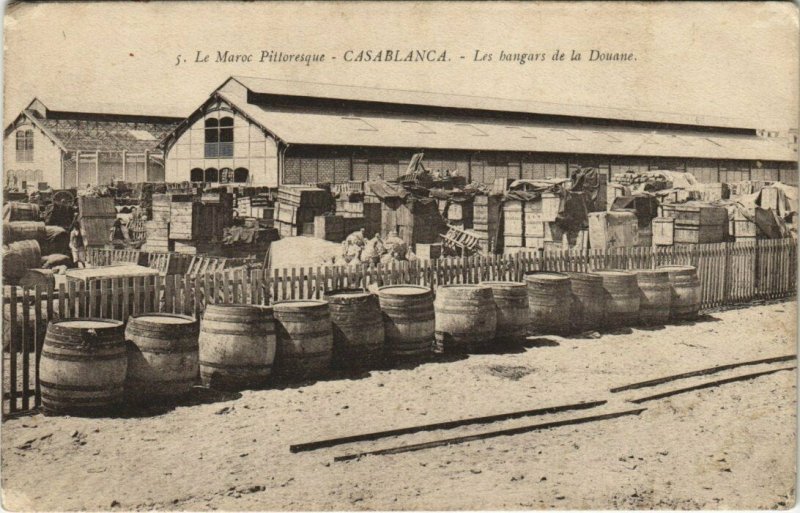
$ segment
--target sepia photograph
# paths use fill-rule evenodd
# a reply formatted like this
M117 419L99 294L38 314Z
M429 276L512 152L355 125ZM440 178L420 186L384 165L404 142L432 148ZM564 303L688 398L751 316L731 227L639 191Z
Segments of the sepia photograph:
M8 2L3 18L2 289L2 422L0 426L0 492L7 511L212 511L789 510L797 505L797 406L798 120L800 116L800 12L793 2L164 1Z

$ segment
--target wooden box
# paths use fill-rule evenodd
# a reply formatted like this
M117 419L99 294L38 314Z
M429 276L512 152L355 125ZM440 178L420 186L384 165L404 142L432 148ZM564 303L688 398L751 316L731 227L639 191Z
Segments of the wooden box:
M314 219L314 229L313 233L314 237L335 242L341 242L345 236L345 220L343 217L334 215L335 216L316 216Z
M694 226L709 225L717 225L726 224L728 221L726 209L722 207L699 205L661 205L661 217L669 217L675 219L675 225L690 225Z
M768 186L761 189L760 194L760 207L765 209L779 210L779 199L780 197L778 188Z
M523 209L522 202L514 200L512 201L508 201L503 204L503 233L505 238L512 237L521 239L524 234L524 228ZM522 241L520 239L520 246L522 245Z
M699 244L724 242L726 237L727 229L727 224L715 225L703 225L699 226L689 225L680 225L676 223L674 229L674 240L675 244Z
M657 217L652 220L652 241L654 245L661 246L672 246L674 243L674 219L670 218Z
M597 249L602 249L614 247L632 247L636 245L638 230L638 221L636 215L631 212L617 211L619 212L597 212L588 214L589 228L589 241L592 248Z
M541 209L542 217L544 222L552 222L556 221L559 212L561 197L553 193L543 193L541 199Z

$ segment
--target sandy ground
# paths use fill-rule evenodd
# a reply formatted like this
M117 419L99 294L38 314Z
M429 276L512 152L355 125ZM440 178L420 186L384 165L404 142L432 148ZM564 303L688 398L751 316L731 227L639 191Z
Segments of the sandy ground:
M314 267L321 266L326 262L330 262L332 257L340 258L342 254L342 244L311 237L298 236L285 238L272 243L271 250L271 267L275 269L307 267Z
M701 321L651 330L633 329L596 338L531 337L518 352L471 356L461 360L372 373L359 379L335 379L293 388L245 392L147 417L104 419L55 418L38 415L9 420L2 425L3 506L13 510L280 510L628 508L729 509L790 508L795 502L796 372L786 371L642 404L649 409L640 415L401 454L334 463L333 456L635 407L623 400L714 379L706 376L651 389L609 394L614 386L723 364L795 353L796 302L787 302L712 313ZM289 444L342 435L461 418L609 398L612 402L597 409L416 434L295 454L289 453ZM764 366L738 368L732 374L762 371Z

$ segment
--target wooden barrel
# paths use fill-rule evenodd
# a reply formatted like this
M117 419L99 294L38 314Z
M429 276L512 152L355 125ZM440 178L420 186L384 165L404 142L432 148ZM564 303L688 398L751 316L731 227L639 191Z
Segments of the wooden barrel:
M43 345L40 363L40 380L42 404L45 413L77 415L100 415L108 412L122 403L127 363L123 323L115 320L88 318L73 318L50 322Z
M3 276L10 282L7 284L15 284L24 275L26 270L30 268L35 268L41 266L41 254L38 242L31 240L10 243L4 251L3 258Z
M530 329L535 332L546 333L564 334L569 332L571 328L570 320L572 303L572 297L569 277L565 274L552 272L533 272L525 275L529 305L529 311Z
M332 367L338 369L352 370L373 369L382 365L384 352L384 325L377 296L359 289L342 289L326 292L323 298L329 302L333 334L333 344Z
M4 221L39 221L39 205L35 203L9 202L3 207L3 217Z
M565 273L570 279L570 284L573 297L572 323L577 330L581 331L598 330L603 327L605 318L606 300L607 300L602 277L596 273L571 272Z
M467 284L442 285L437 288L434 304L435 320L435 351L441 353L457 353L483 351L489 348L495 336L497 317L491 288L485 285Z
M603 285L606 295L606 304L605 327L612 327L629 326L638 323L638 314L640 303L639 291L636 274L622 270L605 270L595 272L602 277Z
M668 272L672 292L671 301L670 318L677 320L689 320L696 319L700 310L701 290L701 286L694 266L664 266L659 268Z
M192 317L174 314L151 313L129 318L125 333L127 349L128 365L125 386L126 397L133 402L160 402L177 398L189 392L198 379L199 367L199 323Z
M435 330L435 317L433 303L433 294L430 288L414 285L393 285L381 287L378 291L378 296L384 322L387 359L394 363L426 360L432 356L433 343Z
M275 325L271 308L251 305L225 304L207 305L200 325L199 342L199 363L201 380L204 385L221 390L240 390L248 388L257 388L265 386L271 373L276 351Z
M668 271L661 269L654 270L635 270L640 291L639 323L646 325L653 325L664 324L669 320L670 314L671 297L672 293Z
M276 303L273 308L276 322L277 334L277 350L275 360L275 378L282 382L296 382L324 377L328 372L331 366L333 350L333 332L329 305L326 301L310 300L293 300Z
M526 284L512 281L485 281L481 284L491 288L496 312L496 339L507 341L518 340L525 337L528 328L529 306Z
M14 221L3 223L3 240L5 244L9 244L13 242L29 240L35 240L41 244L47 239L47 230L44 222L34 221Z

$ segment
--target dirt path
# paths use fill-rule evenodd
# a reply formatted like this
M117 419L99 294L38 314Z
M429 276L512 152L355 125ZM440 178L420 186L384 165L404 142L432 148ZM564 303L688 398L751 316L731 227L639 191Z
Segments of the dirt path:
M3 503L7 509L70 510L171 510L379 509L694 508L746 509L788 507L794 503L796 372L783 372L644 404L649 410L636 416L390 456L375 456L334 464L333 456L588 414L572 412L447 431L436 431L291 455L289 444L354 433L607 398L610 387L721 364L795 353L796 302L789 302L713 313L701 322L603 336L599 339L531 338L523 352L474 356L454 362L426 364L413 369L376 372L362 379L331 380L297 388L244 392L236 399L179 408L159 416L119 419L50 418L39 415L7 421L2 426ZM633 407L623 398L650 394L640 391L621 397L591 414Z

